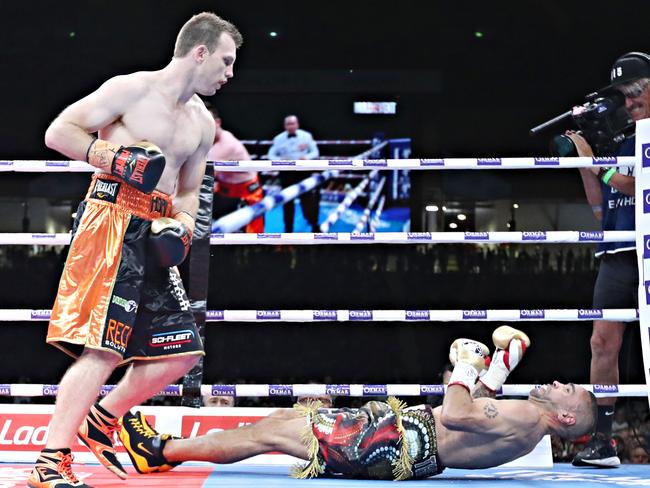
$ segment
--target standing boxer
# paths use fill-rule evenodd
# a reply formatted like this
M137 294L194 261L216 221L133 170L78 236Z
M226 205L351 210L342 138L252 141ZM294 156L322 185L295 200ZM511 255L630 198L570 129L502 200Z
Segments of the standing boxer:
M33 488L87 487L72 473L70 449L76 433L106 468L121 478L128 476L114 454L113 438L120 416L187 372L204 352L177 268L189 250L198 204L198 196L205 170L206 155L214 139L214 122L197 94L211 96L233 76L233 66L242 37L235 26L212 13L202 13L191 18L179 31L172 61L160 71L134 73L109 79L99 89L65 109L49 127L44 138L48 146L73 159L85 159L97 169L84 201L80 205L73 228L73 237L49 325L47 342L78 358L62 378L46 444L29 478L28 485ZM117 387L100 402L95 404L100 387L118 365L132 363Z

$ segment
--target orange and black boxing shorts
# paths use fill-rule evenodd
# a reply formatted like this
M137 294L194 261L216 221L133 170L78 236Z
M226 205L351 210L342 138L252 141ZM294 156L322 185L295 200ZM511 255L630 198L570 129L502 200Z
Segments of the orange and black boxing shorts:
M172 216L172 201L168 195L155 191L151 194L142 193L115 177L105 174L95 174L85 199L79 206L73 226L72 239L51 317L46 341L76 358L85 347L110 352L122 357L124 361L154 359L172 356L203 354L203 347L183 284L176 269L160 267L147 249L151 223L155 218Z

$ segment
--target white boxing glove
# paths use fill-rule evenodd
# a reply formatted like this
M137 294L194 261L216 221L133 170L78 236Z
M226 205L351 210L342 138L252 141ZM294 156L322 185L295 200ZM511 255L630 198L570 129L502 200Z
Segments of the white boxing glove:
M477 341L466 339L458 339L452 343L450 348L449 359L454 368L450 378L448 386L456 384L463 386L470 391L480 374L486 369L489 362L489 350L487 346Z
M484 384L487 388L493 391L497 391L502 387L511 371L518 365L527 349L531 343L529 337L523 332L509 326L504 325L497 328L493 333L492 338L495 346L495 350L490 363L488 371L480 378L480 382Z

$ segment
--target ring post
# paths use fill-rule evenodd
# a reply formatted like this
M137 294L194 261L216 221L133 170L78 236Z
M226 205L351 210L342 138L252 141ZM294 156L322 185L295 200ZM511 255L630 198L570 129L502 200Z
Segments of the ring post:
M639 323L646 385L650 385L650 119L644 119L636 122L636 142L635 153L637 157L635 165L635 185L636 205L635 209L636 227L636 244L639 274ZM650 405L650 388L648 388L648 400Z

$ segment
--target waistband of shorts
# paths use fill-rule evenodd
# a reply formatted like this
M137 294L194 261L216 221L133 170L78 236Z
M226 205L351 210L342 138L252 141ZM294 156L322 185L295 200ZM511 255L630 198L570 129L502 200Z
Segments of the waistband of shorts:
M156 190L150 194L146 194L129 185L121 179L112 175L101 173L94 173L85 200L117 207L133 215L146 220L152 220L162 217L168 217L172 215L172 200L170 196Z
M231 198L240 198L245 197L261 189L259 177L256 174L256 176L248 180L238 183L227 183L215 179L215 192L223 196Z

